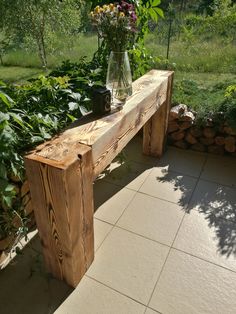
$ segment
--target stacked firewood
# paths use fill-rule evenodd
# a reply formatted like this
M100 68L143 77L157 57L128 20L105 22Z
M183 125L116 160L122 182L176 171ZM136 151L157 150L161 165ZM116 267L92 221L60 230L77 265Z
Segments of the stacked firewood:
M196 114L190 110L188 110L187 106L183 104L179 104L179 105L172 107L169 117L168 132L168 140L169 144L170 144L183 149L187 149L189 148L196 151L213 153L222 155L226 153L236 156L236 131L229 127L226 121L222 121L220 125L214 125L214 122L210 119L207 120L206 125L200 127L196 122Z

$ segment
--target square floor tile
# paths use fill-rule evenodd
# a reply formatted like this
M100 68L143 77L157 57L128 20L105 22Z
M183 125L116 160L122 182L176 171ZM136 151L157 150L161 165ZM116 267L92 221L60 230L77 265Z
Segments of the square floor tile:
M54 314L75 314L77 313L86 314L143 314L145 310L144 306L132 300L97 282L90 278L84 277L78 286L74 291L68 298L57 310Z
M97 219L94 219L94 229L95 247L95 251L97 250L104 240L109 232L111 231L112 227L112 225L108 224Z
M217 219L217 226L211 226L211 222L206 215L205 215L194 210L189 213L191 214L186 214L179 230L173 246L176 248L196 256L236 271L236 225L230 221L227 221L223 219Z
M152 166L141 163L132 162L126 161L121 165L117 162L112 164L111 166L106 169L105 173L106 174L99 177L104 178L105 181L122 186L137 191L143 183L152 170Z
M220 313L235 314L236 304L236 273L230 271L223 268L178 251L172 249L163 270L149 305L151 307L162 313L169 314L213 314Z
M158 241L167 245L171 245L173 241L176 234L184 213L183 209L179 206L175 204L152 197L138 192L118 222L117 225L123 228L139 234L148 238Z
M96 279L99 281L144 304L148 302L169 250L167 247L124 230L115 227L105 240L95 256L95 260L88 271L88 276Z
M192 199L189 205L189 210L194 209L205 214L211 224L218 225L218 218L222 218L225 219L230 220L236 223L236 193L235 189L210 182L200 180L198 183L193 195Z
M158 167L164 168L170 171L174 171L183 174L195 177L199 177L200 174L203 166L206 159L206 154L179 149L172 147L168 147L167 151L165 153L157 164Z
M224 185L228 185L232 187L236 188L236 160L235 158L225 157L208 157L207 162L202 173L201 178L204 179L218 183Z
M152 171L140 189L140 192L166 200L176 203L183 206L187 205L189 201L197 181L197 179L177 173L173 172L168 172L162 169L156 167Z
M94 196L96 212L95 213L95 217L99 219L110 223L115 224L136 193L135 191L118 186L101 180L96 182L94 188Z

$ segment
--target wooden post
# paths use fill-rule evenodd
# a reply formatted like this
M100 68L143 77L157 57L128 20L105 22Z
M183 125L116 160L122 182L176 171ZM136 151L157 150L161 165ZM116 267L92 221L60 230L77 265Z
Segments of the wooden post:
M166 101L158 108L156 112L148 121L143 128L143 154L161 158L160 157L163 155L166 143L166 137L168 124L168 120L171 103L172 90L173 78L173 72L167 72L168 80L168 84Z
M34 153L25 157L25 161L27 176L29 181L32 200L37 225L43 249L43 253L48 271L53 274L56 278L65 280L70 285L74 287L77 285L92 262L94 258L94 249L93 216L94 212L93 203L93 187L92 183L93 177L92 156L90 147L84 145L80 145L80 149L75 154L73 159L63 163L41 157Z

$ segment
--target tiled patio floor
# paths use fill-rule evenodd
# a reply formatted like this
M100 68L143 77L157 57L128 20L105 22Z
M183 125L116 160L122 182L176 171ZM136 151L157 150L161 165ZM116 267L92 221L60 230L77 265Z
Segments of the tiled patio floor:
M161 161L141 155L141 141L137 137L126 149L126 161L121 165L117 161L95 182L95 243L96 253L94 262L79 285L68 297L71 290L59 282L51 279L51 292L55 297L58 290L60 295L51 307L43 307L43 298L40 312L36 306L34 311L23 313L51 313L68 296L63 304L56 310L54 314L137 314L141 313L152 314L158 313L167 314L236 314L236 159L221 157L169 148ZM11 314L14 312L3 312L3 314ZM15 302L12 296L9 302ZM37 285L35 279L35 290Z

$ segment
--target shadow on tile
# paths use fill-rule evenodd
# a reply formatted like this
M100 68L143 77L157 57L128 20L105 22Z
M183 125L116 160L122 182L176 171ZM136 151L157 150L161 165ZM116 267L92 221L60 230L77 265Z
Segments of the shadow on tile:
M117 185L122 187L126 187L133 190L138 191L141 186L153 168L152 165L135 162L131 161L122 153L99 175L95 182L96 184L99 180L103 180Z
M1 313L4 314L16 314L20 313L29 314L33 313L36 314L52 314L68 296L72 292L72 288L68 286L63 282L53 278L45 271L43 259L42 255L39 251L40 247L37 235L24 249L22 254L18 256L4 269L0 273L1 291L0 295Z
M98 208L108 201L111 198L122 190L123 188L122 186L116 185L108 182L103 178L104 179L100 179L95 182L93 192L94 190L94 205L95 213L98 209Z
M171 201L181 206L186 209L188 205L195 187L196 185L197 179L189 176L183 175L179 173L162 169L156 168L152 173L152 181L144 183L146 184L149 183L149 186L142 185L141 191L146 188L151 189L155 184L158 188L158 190L155 196L166 199L166 200ZM161 191L163 188L165 198L158 191Z
M224 186L213 183L200 180L198 184L194 194L191 202L187 210L188 213L193 209L197 210L204 215L208 223L209 227L214 227L216 236L218 240L218 252L223 255L227 256L234 255L236 259L236 194L234 189Z

